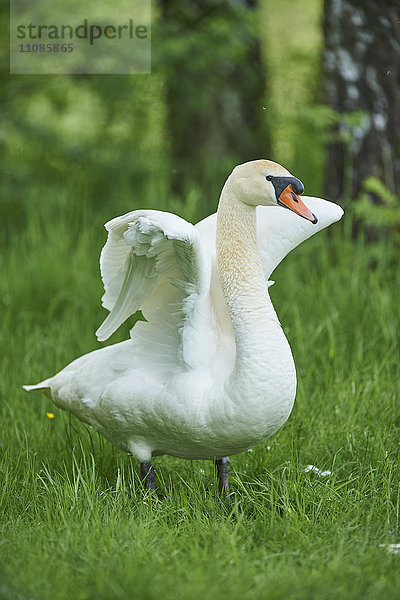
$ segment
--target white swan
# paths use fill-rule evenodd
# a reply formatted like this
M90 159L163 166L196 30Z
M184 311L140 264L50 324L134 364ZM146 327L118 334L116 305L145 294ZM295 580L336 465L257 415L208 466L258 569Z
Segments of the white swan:
M218 471L220 490L228 490L228 455L241 452L261 442L280 428L288 418L295 398L296 376L292 354L268 294L268 277L288 252L316 232L340 219L343 213L339 206L318 198L304 197L304 204L299 196L303 191L302 183L281 166L270 161L258 160L237 166L227 180L222 191L217 212L195 226L172 214L150 210L137 210L107 222L108 238L101 255L101 271L105 289L103 305L111 312L97 331L98 340L105 340L132 314L140 309L147 320L136 323L131 332L131 339L87 354L74 361L56 375L26 389L45 391L57 406L69 411L96 429L118 447L130 453L141 462L141 475L147 487L155 489L155 474L150 462L152 456L166 454L189 459L215 459Z

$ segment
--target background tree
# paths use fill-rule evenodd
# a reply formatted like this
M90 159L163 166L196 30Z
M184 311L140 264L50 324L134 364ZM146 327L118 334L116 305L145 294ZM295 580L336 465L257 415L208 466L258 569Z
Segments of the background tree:
M326 195L336 201L343 197L357 197L366 177L371 175L383 181L390 190L399 192L400 183L400 6L397 0L324 0L324 37L325 43L324 60L327 100L339 115L336 127L336 137L328 146L326 177Z
M269 145L263 109L266 83L266 71L257 30L257 4L255 0L198 0L190 2L183 0L160 0L161 11L159 55L166 77L167 129L171 153L172 171L172 187L177 194L185 193L184 184L193 179L199 183L204 191L210 183L217 179L219 185L231 168L237 163L268 155ZM213 197L213 204L208 207L212 209L217 199Z

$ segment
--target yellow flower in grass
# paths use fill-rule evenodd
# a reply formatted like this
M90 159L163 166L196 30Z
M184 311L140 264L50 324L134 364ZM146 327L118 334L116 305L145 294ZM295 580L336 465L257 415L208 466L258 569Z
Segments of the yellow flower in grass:
M54 413L48 412L46 412L46 414L49 419L53 419L55 417Z

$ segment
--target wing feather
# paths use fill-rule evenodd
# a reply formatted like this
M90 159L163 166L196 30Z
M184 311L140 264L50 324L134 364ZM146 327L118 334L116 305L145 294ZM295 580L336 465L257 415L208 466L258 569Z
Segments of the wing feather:
M148 322L138 322L130 332L141 352L158 365L162 362L171 366L200 366L206 355L209 361L210 353L199 351L211 342L209 335L213 325L213 318L210 300L211 261L209 253L202 243L199 233L194 226L174 215L157 211L135 211L106 223L108 238L101 255L101 272L105 290L102 303L110 312L96 333L99 340L105 340L131 315L140 309Z
M140 309L148 322L137 322L131 332L138 355L143 356L147 368L153 365L162 373L162 366L170 372L183 366L194 368L208 367L218 360L218 355L234 355L234 343L233 332L217 271L215 242L216 230L216 213L194 226L177 216L159 211L145 210L128 213L107 223L108 239L102 251L100 263L105 292L102 299L103 306L111 312L97 331L99 340L106 339L132 314ZM304 203L318 216L318 223L314 225L291 212L278 207L258 207L257 232L258 244L266 280L288 252L312 235L341 218L343 211L339 206L321 199L303 196Z
M257 241L265 277L268 279L277 266L289 252L311 236L339 220L343 214L342 208L336 204L317 197L301 196L306 205L318 218L317 224L313 224L290 211L277 206L257 206ZM217 215L214 213L200 222L196 225L204 242L214 253L212 259L215 265L215 246Z

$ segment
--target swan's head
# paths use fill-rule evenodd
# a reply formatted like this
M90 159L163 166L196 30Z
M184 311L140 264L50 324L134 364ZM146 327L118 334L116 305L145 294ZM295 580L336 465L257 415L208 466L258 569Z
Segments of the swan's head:
M304 187L300 180L294 177L285 168L274 162L266 160L257 160L237 165L226 182L234 191L236 196L244 203L251 206L274 206L279 205L292 211L315 224L318 220L302 201L299 196L304 192Z

